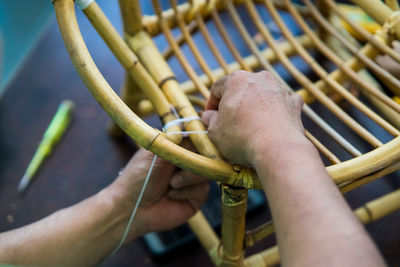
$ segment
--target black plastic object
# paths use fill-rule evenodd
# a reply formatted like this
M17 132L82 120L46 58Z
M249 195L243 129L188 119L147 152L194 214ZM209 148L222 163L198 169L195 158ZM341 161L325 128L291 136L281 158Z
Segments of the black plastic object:
M143 238L154 259L159 260L164 260L185 246L191 243L195 240L195 236L190 229L187 224L170 231L146 234ZM212 183L208 200L202 209L204 214L214 229L218 232L221 225L221 195L219 187L216 183ZM247 217L251 216L254 211L258 210L262 207L266 207L264 195L262 191L250 190L248 194L248 210Z

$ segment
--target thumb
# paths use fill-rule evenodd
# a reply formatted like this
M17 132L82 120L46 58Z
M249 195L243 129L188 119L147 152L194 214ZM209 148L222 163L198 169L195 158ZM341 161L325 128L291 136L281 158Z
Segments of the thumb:
M214 122L218 114L218 111L214 110L207 110L203 113L202 118L202 120L205 125L208 126Z

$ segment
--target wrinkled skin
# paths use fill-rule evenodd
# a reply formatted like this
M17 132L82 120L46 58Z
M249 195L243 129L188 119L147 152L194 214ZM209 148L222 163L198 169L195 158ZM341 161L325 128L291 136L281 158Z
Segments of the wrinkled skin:
M208 127L210 137L217 145L223 155L227 158L234 162L249 165L252 163L251 156L256 148L265 144L273 145L298 139L304 138L304 130L302 124L300 115L303 102L300 96L288 92L271 73L265 71L257 73L251 73L243 71L237 71L219 80L212 86L211 95L206 107L206 111L202 117L204 122Z

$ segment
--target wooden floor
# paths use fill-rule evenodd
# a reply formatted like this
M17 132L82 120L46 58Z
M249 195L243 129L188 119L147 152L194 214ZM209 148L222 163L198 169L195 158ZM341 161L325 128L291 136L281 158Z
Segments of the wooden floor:
M0 101L0 231L5 231L31 223L52 213L57 210L74 204L94 194L112 182L118 172L125 164L134 152L134 148L127 143L113 141L107 134L105 128L109 120L105 113L94 100L86 89L73 68L65 49L55 19L50 26L25 64ZM66 135L42 168L24 196L20 197L15 193L18 183L58 105L64 99L72 99L75 104L74 119ZM107 260L102 266L210 266L211 264L206 253L198 245L188 246L179 258L175 257L161 264L152 260L142 241L138 239L127 246L111 259ZM366 227L390 266L400 266L400 211ZM79 11L78 18L84 37L97 65L113 88L118 90L123 77L123 70ZM400 187L400 178L398 173L379 180L347 194L350 205L355 208L367 201ZM102 1L101 5L116 26L120 30L119 11L114 5L116 1ZM253 227L265 221L266 211L249 221L248 226ZM259 244L253 251L262 249L273 242L273 237Z

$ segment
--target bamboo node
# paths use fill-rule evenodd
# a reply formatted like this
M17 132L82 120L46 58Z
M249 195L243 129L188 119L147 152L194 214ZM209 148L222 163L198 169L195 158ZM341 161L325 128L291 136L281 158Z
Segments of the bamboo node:
M176 77L177 76L170 76L163 78L159 83L159 87L162 88L165 83L171 80L173 80L177 82L178 81Z
M141 50L140 49L146 46L151 45L151 39L147 38L147 33L143 30L138 32L132 36L127 36L126 38L132 50L137 52Z
M224 196L222 199L224 206L234 207L243 205L246 202L247 198L247 194L235 194L228 191L230 190L225 190L224 188L223 192Z
M147 150L151 150L150 149L152 145L155 141L161 134L161 132L159 130L155 129L157 132L156 136L155 134L154 136L150 141L144 148Z

